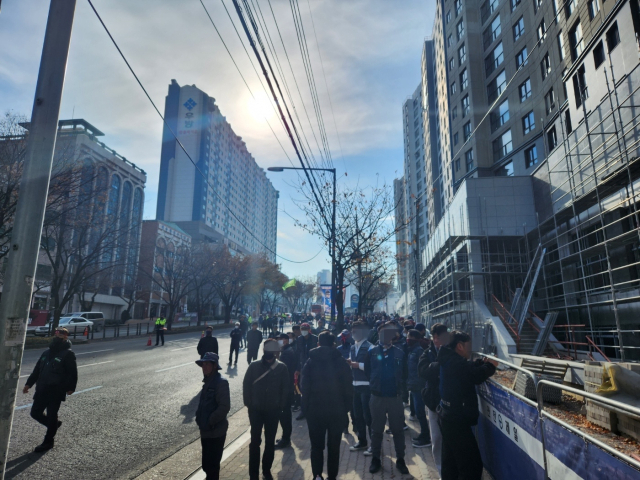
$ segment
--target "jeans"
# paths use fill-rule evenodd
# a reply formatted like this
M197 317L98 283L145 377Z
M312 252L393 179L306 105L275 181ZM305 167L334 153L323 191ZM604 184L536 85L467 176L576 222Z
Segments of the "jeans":
M423 401L422 396L420 391L411 391L410 395L413 402L416 417L417 417L420 424L421 431L419 437L423 440L430 442L431 438L426 412L426 407Z
M262 471L269 473L273 464L275 448L275 440L280 414L280 410L266 411L262 411L249 409L249 414L251 438L249 449L249 470L250 480L259 480L260 454L260 449L262 438L262 432L264 426L265 444L264 453L262 457Z
M58 428L58 414L61 404L61 399L54 399L43 394L39 395L37 393L34 397L34 401L31 410L31 417L46 427L48 428L43 443L49 443L53 442ZM45 408L48 413L44 414Z
M284 442L289 442L291 437L292 429L292 411L291 407L293 403L293 394L291 394L285 406L281 411L279 420L282 428L282 435L281 440Z
M442 435L442 453L441 474L442 480L481 480L483 471L483 465L479 449L471 426L460 424L455 421L449 421L439 418Z
M247 345L246 332L244 331L242 331L242 335L240 344L241 348L245 348Z
M219 471L225 443L226 435L218 438L201 438L202 452L202 466L203 470L206 474L206 480L219 480Z
M252 361L257 360L258 356L258 350L248 350L247 355L247 361L249 365Z
M442 476L442 468L441 464L442 454L442 435L439 424L438 419L438 414L434 411L427 408L432 445L432 453L436 467L440 476Z
M344 419L339 416L332 415L328 416L315 414L311 414L307 419L311 448L310 456L312 467L312 473L314 477L322 475L324 461L323 454L325 446L325 438L326 436L327 456L327 469L328 479L336 479L338 474L340 454L340 445L343 431L346 425Z
M371 435L371 413L369 404L371 395L369 386L354 386L353 415L354 426L358 433L358 442L362 445L367 445L367 428L369 431L369 435Z
M372 441L371 448L374 457L380 458L385 425L388 416L389 425L393 436L397 459L404 459L405 454L404 421L404 409L401 396L391 397L384 397L371 395L370 402L370 408L372 420L371 427L371 437Z

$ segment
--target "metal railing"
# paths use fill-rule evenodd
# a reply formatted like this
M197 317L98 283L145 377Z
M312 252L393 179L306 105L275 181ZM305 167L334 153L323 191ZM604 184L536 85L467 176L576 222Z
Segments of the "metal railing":
M549 478L548 474L547 453L545 438L544 420L549 419L579 436L585 441L588 441L616 457L640 470L640 461L629 456L600 441L592 436L563 421L559 418L545 411L542 390L544 386L560 389L589 399L602 406L640 421L640 408L629 405L578 389L546 380L537 378L533 372L506 361L493 356L477 352L477 355L488 358L515 370L520 371L530 376L534 383L537 401L536 403L511 389L495 381L491 382L508 392L512 395L537 409L540 422L540 428L545 478Z

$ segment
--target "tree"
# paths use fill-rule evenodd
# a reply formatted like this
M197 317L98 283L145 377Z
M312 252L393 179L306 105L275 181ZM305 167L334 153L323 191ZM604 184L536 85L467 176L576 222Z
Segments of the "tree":
M233 256L226 245L216 250L216 257L212 274L212 284L224 308L224 317L225 323L230 323L232 310L239 298L246 293L250 293L249 288L255 279L252 275L251 269L259 265L259 262L255 256L236 254Z
M198 315L198 326L206 315L217 307L219 301L216 290L213 283L214 267L217 257L217 253L213 246L204 243L196 245L192 249L192 281L193 287L189 295L189 305Z
M254 268L252 279L253 279L251 287L252 296L259 309L260 313L273 311L276 304L283 294L282 286L290 279L281 272L279 265L273 263L268 260L265 255L258 255L253 262Z
M308 283L297 279L295 285L288 288L284 291L284 297L290 309L291 313L295 313L298 309L302 309L303 303L308 303L310 298L312 298L315 291L315 283Z
M356 266L352 270L353 274L351 278L352 283L358 291L359 300L357 314L361 315L373 310L376 303L386 297L392 286L395 275L395 265L393 261L393 257L387 248L382 248L370 257L361 260L357 260Z

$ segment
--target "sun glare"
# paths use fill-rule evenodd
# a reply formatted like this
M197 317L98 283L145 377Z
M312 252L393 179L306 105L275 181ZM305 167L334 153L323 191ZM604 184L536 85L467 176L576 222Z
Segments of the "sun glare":
M257 94L255 98L251 97L248 100L248 108L250 113L255 120L259 122L265 122L265 119L270 121L274 114L274 110L266 94L262 93L263 94Z

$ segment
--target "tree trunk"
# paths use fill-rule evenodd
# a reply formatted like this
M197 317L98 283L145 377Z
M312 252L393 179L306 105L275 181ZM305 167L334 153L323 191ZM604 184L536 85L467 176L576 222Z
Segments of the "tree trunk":
M336 331L342 331L344 328L344 301L342 293L343 292L344 276L344 270L341 268L337 268L336 275L336 282L335 303L337 312L336 323Z

